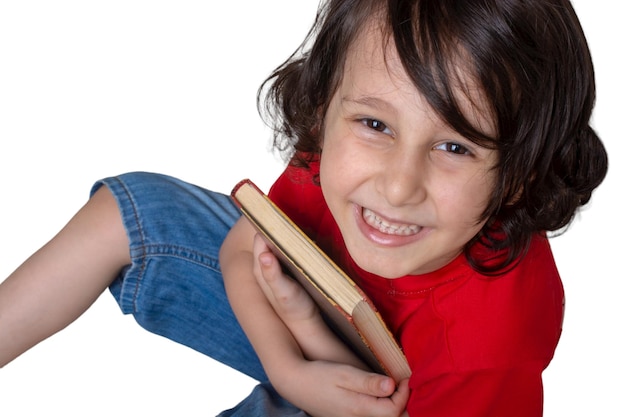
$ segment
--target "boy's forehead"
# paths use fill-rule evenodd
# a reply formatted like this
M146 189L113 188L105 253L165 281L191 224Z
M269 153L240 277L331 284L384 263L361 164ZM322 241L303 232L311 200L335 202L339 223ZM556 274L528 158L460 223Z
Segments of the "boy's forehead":
M385 61L392 63L399 58L397 52L393 39L384 28L374 22L370 21L358 34L348 49L347 57L347 61L357 61L360 63L368 63L372 65L384 65Z
M386 86L393 85L394 89L401 89L404 93L418 95L420 101L425 99L424 95L407 72L405 67L401 60L393 38L385 28L375 22L370 22L355 39L347 52L343 76L342 89L358 90L361 94L382 94L386 92L377 81L387 81ZM489 105L485 100L484 95L469 66L470 59L464 51L458 51L457 57L449 66L448 82L458 106L462 113L473 126L490 137L496 137L496 128Z
M393 78L397 84L401 79L403 84L409 83L409 85L401 85L398 87L415 89L415 87L411 82L400 60L392 38L386 35L381 27L371 24L362 30L353 42L347 52L344 70L344 77L350 78L354 82L355 78L366 77L374 74L388 78ZM374 88L376 86L366 82L369 80L363 80L364 87Z

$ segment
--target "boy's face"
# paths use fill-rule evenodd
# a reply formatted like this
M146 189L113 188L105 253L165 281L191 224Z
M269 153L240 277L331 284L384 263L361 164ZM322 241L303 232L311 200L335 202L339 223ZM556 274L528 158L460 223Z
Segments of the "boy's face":
M320 178L323 193L331 212L338 224L350 254L357 264L365 270L387 278L426 273L441 268L460 254L464 246L485 224L477 221L485 208L494 186L494 167L497 157L496 152L479 146L459 134L441 121L409 79L401 66L392 43L385 52L380 30L365 30L348 53L342 82L331 101L325 118ZM493 130L490 121L481 117L467 99L465 113L476 126L489 135ZM478 94L472 101L480 105Z

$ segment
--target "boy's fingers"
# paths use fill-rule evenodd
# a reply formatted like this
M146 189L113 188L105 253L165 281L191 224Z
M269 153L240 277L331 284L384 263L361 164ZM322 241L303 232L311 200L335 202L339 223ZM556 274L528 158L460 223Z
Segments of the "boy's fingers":
M371 374L366 377L365 381L365 386L368 394L377 397L387 397L394 393L395 387L395 383L392 378L386 376L375 374Z
M269 250L266 244L261 237L257 235L255 239L255 254L257 257L260 270L258 276L259 283L266 293L267 297L274 302L279 302L283 308L289 305L298 295L300 288L295 282L284 277L282 270L278 261L273 254Z
M351 372L345 375L344 381L341 385L345 389L363 394L374 397L388 397L394 393L396 385L392 378L387 376L360 370L356 368L351 368Z
M269 250L265 242L261 237L257 237L258 243L255 239L255 255L258 260L258 265L259 271L257 275L257 279L263 291L275 310L283 320L300 320L309 319L315 316L318 310L310 297L298 282L284 274L278 259Z

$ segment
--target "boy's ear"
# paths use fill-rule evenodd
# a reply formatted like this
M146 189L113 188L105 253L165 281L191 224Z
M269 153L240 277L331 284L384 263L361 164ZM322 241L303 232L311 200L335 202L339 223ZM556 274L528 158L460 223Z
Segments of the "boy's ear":
M512 206L516 204L521 198L523 194L524 189L524 185L520 185L518 189L513 194L505 203L505 206Z
M310 130L311 135L312 135L315 137L319 137L321 133L321 122L319 119L316 124L312 126L312 127Z
M528 179L518 184L515 190L514 189L515 185L510 185L509 188L510 193L506 193L511 196L506 200L504 205L509 207L514 205L518 203L522 198L525 191L527 185L529 185L533 183L536 177L536 172L532 171L529 175Z
M324 115L324 110L321 105L316 112L316 118L317 122L311 129L311 133L313 136L318 138L318 147L321 152L323 145L324 140L323 133L324 119L325 113Z
M318 121L310 130L311 135L315 138L316 138L317 148L319 152L321 152L323 147L324 138L323 137L323 131L321 121Z

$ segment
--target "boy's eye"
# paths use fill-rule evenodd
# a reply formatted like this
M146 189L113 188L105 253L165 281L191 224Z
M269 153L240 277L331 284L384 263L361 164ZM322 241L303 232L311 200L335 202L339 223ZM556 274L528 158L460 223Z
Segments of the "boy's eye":
M470 155L471 153L468 148L460 144L452 142L446 142L435 147L435 149L443 150L447 152L450 152L455 154L464 155Z
M369 119L363 119L362 122L369 128L375 130L379 132L388 133L389 130L385 124L385 123L375 119L371 119L367 118Z

